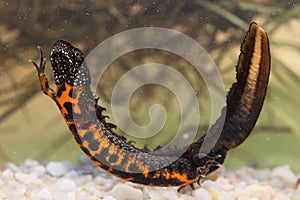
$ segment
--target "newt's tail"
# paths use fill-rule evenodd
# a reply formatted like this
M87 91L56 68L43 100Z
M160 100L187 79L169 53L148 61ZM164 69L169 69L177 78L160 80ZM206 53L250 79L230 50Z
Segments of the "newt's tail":
M220 144L228 150L234 148L243 142L248 137L255 125L263 105L266 94L270 71L270 53L268 37L265 31L255 23L251 23L249 29L241 46L241 52L239 58L238 64L236 67L236 76L237 82L233 84L227 96L227 107L225 120L223 129L218 142Z

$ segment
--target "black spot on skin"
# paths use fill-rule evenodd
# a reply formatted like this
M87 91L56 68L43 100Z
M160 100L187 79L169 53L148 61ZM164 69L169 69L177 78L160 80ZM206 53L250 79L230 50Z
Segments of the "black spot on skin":
M63 106L67 111L67 112L64 116L66 120L70 122L71 121L73 121L73 116L72 107L72 103L68 102L65 102L63 105Z
M75 90L73 95L73 88L71 88L68 94L69 97L72 98L73 98L74 95L74 97L78 95L75 93Z
M69 127L69 128L73 134L76 141L80 146L82 143L82 141L77 132L77 129L75 125L74 124L70 124Z
M97 150L99 146L99 142L98 141L94 139L94 133L93 133L89 131L90 132L88 132L84 135L83 140L88 141L89 145L89 147L92 151L96 151Z
M99 146L99 142L93 139L94 140L89 141L89 147L92 151L96 151L97 150Z
M88 122L83 124L79 127L83 130L88 130L91 124L92 123Z
M131 164L129 167L129 171L137 173L141 173L143 172L139 169L138 165L137 167L135 163Z
M60 98L61 97L63 92L66 91L65 83L64 85L63 83L57 92L57 97Z
M114 154L109 157L109 161L113 163L117 161L118 160L118 156L115 154Z
M68 122L70 122L74 121L73 116L74 115L67 113L69 114L65 114L64 117Z
M85 140L89 142L93 140L94 140L93 133L89 131L90 132L88 132L83 136L83 140Z
M68 113L72 113L72 103L68 102L65 102L63 106L64 106L64 107L67 111Z
M94 158L95 156L95 160L96 159L104 164L108 164L108 165L110 164L106 162L104 158L108 155L109 155L108 150L108 148L103 148L100 153L95 154Z

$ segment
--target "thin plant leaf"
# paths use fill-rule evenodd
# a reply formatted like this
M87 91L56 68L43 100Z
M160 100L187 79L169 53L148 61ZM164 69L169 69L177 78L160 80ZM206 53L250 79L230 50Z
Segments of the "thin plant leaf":
M238 4L242 10L254 12L268 14L270 14L277 11L279 9L275 7L266 6L259 4L257 4L249 2L242 2Z
M248 31L248 24L242 20L242 19L237 16L233 14L229 11L217 5L217 4L202 0L195 1L198 3L198 4L210 10L223 17L234 24L246 31L247 29Z
M290 67L284 63L281 59L279 59L275 56L273 56L272 59L274 61L283 69L288 76L300 85L300 77L290 69Z
M293 129L293 132L297 133L298 131L299 133L300 129L298 121L292 118L289 114L290 113L285 110L286 109L281 109L281 107L277 107L273 109L273 111L276 116L279 120L283 122L287 125L292 129Z
M272 45L281 46L285 46L293 48L297 50L300 50L300 45L298 44L286 42L276 41L272 41Z
M298 16L300 16L300 5L296 5L294 8L290 9L287 10L281 13L274 19L272 19L272 29L271 27L268 31L268 35L271 36L277 29L281 27L281 25L285 23L292 18Z

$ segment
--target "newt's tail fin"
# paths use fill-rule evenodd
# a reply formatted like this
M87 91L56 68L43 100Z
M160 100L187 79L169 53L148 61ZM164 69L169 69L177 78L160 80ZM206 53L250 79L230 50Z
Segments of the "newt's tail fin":
M241 52L239 58L238 64L236 67L236 76L237 82L233 84L227 96L227 107L225 121L223 129L219 139L219 141L226 149L230 149L234 148L243 142L249 135L254 127L260 113L266 94L270 71L270 53L268 37L265 31L255 23L251 23L249 29L241 46Z

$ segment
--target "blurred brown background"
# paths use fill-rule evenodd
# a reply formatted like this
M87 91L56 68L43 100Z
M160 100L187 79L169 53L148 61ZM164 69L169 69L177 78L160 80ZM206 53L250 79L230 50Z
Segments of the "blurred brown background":
M21 162L26 159L51 160L69 160L74 161L82 153L70 136L69 132L55 104L41 92L35 69L28 59L38 60L37 44L43 47L47 60L49 60L49 50L55 41L62 38L71 42L82 50L86 54L102 41L117 33L134 28L151 26L167 28L181 32L191 37L200 43L209 53L219 68L225 81L226 89L230 87L235 78L235 67L239 52L239 47L250 22L255 21L267 31L270 38L272 57L272 71L267 98L256 128L246 142L236 149L229 153L229 157L226 161L226 166L235 167L247 165L257 167L270 167L287 164L300 173L300 127L299 123L300 81L299 55L300 51L300 1L259 0L245 1L206 1L202 0L180 1L45 1L26 0L28 1L0 1L0 8L0 163L9 162ZM172 66L186 76L199 94L200 107L207 113L205 109L209 103L201 77L194 77L192 67L182 59L175 55L160 51L144 51L127 53L114 62L98 86L97 96L101 96L101 105L109 105L111 94L114 84L118 77L129 69L143 63L154 62ZM139 123L147 123L148 117L144 114L152 103L157 101L166 107L169 113L177 112L176 100L168 98L173 95L163 87L143 87L143 95L136 97L131 105L132 115L143 120ZM137 145L142 146L146 143L151 149L170 140L163 133L150 140L137 140ZM162 133L171 130L178 119L174 117L170 117ZM52 78L51 70L48 62L47 75ZM205 129L207 116L201 123Z

